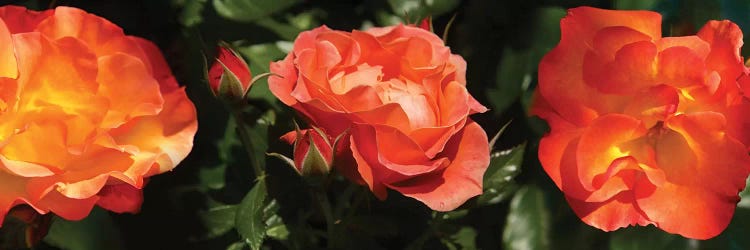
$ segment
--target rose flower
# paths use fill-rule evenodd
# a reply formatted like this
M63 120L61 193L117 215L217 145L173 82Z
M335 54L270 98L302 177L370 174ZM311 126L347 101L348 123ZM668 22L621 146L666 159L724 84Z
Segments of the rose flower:
M420 201L435 210L445 211L454 209L470 198L482 193L482 177L489 163L489 150L486 133L467 116L487 110L466 91L465 61L450 51L437 36L420 28L400 25L361 31L344 32L332 30L324 26L301 33L295 41L293 49L285 59L271 64L271 72L280 75L269 77L269 88L284 103L302 114L312 125L321 129L332 138L348 132L346 157L335 156L334 168L355 182L367 185L378 198L385 199L389 188Z
M144 178L173 169L190 151L197 126L194 106L177 84L157 47L144 39L124 35L122 29L102 18L74 8L60 7L42 12L30 11L19 6L0 7L0 124L0 223L10 208L25 203L41 214L52 212L66 219L75 220L85 218L95 204L116 212L137 212L140 207Z
M539 67L539 83L532 112L547 121L551 129L540 142L539 158L546 172L562 191L575 213L587 224L608 231L631 225L654 225L665 231L691 238L704 239L714 237L728 226L750 170L748 122L750 108L737 82L746 72L739 52L742 42L742 34L737 25L728 21L709 21L695 36L661 37L661 15L647 11L615 11L583 7L570 10L561 23L561 42L541 60Z

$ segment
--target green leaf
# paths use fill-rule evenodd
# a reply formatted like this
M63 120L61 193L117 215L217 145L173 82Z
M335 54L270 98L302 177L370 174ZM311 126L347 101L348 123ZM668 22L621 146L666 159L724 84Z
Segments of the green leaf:
M452 235L447 239L441 239L444 245L449 249L477 249L476 242L477 235L477 231L470 227L461 227L456 233Z
M244 242L236 242L228 246L226 250L243 250L248 245Z
M295 27L300 30L308 30L320 26L320 24L315 16L322 16L326 13L320 9L313 9L301 13L294 16L289 16L287 19L289 23Z
M265 223L267 227L266 234L269 237L280 241L284 241L288 240L290 232L282 217L278 215L280 208L280 204L275 199L271 199L268 203L263 210L263 218L265 219Z
M289 230L285 224L274 224L276 225L269 226L267 230L266 231L267 236L274 239L278 240L283 241L287 240L289 236ZM281 218L277 216L276 216L276 218Z
M478 199L478 203L483 205L496 204L510 197L517 187L513 180L520 172L526 144L524 143L513 148L492 153L491 158L490 165L484 175L483 182L484 193Z
M390 26L399 24L404 22L401 17L398 16L400 15L395 15L387 11L383 10L380 10L375 12L375 18L378 24L382 26ZM369 28L367 27L363 27L363 29ZM402 15L404 14L399 14Z
M550 215L544 197L543 191L534 185L528 185L521 188L512 199L503 234L503 244L505 249L550 249L549 237L550 223Z
M238 206L236 213L236 220L235 222L237 230L248 245L255 250L260 249L267 229L267 227L263 219L263 209L265 206L265 202L267 195L266 185L264 179L259 179L254 186L243 199Z
M487 91L488 99L494 109L496 114L500 114L508 108L511 104L515 102L522 93L529 87L532 77L531 73L534 70L531 61L530 52L526 50L518 51L508 48L504 50L500 64L498 64L495 87Z
M656 250L679 249L690 249L689 240L677 235L667 233L653 226L639 227L631 227L620 229L611 233L610 244L610 250L628 250L649 249Z
M304 30L292 25L280 22L274 20L269 18L264 19L256 21L258 25L263 27L272 31L283 39L286 40L294 40L300 32Z
M213 3L214 7L219 15L225 18L241 22L253 22L261 19L292 6L299 2L297 0L214 0Z
M388 0L394 14L399 15L407 15L412 20L405 20L413 23L422 19L428 16L439 16L448 12L454 9L458 6L459 2L458 0Z
M58 217L54 218L48 234L43 241L58 248L72 250L80 250L123 249L124 245L120 237L120 233L109 214L102 209L95 207L87 217L79 221L68 221Z
M221 189L225 186L225 180L226 164L221 164L214 167L204 167L199 169L198 175L201 185L201 186L216 190Z
M252 157L253 159L253 163L263 169L266 165L265 161L266 157L265 153L269 147L268 142L268 128L275 123L275 114L273 110L268 110L262 114L260 118L256 120L256 122L249 130L250 141L254 154Z
M191 27L199 24L203 22L202 11L204 10L204 6L207 0L173 0L171 5L181 8L179 15L178 20L183 26L187 27Z
M653 8L658 1L659 0L615 0L613 5L614 9L627 10L648 10Z
M235 218L237 209L237 205L224 205L220 206L214 207L198 214L207 230L206 238L212 238L220 236L224 234L235 227Z
M441 213L441 219L444 220L454 220L458 219L463 218L467 215L468 215L469 211L468 209L460 209L452 211Z

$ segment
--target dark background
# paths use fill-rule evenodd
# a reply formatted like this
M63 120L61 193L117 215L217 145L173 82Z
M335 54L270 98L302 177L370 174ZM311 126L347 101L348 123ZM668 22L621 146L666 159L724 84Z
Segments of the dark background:
M324 24L334 29L346 30L359 29L366 23L377 26L389 25L404 19L413 23L431 13L436 34L442 35L451 18L456 15L446 38L452 52L463 56L468 63L467 86L471 94L492 111L472 116L491 136L511 121L494 148L498 151L509 149L522 168L503 172L510 178L496 189L491 203L473 199L453 214L436 214L418 202L392 191L385 202L377 201L365 188L355 186L335 177L328 189L334 203L353 211L342 232L346 248L367 249L469 249L473 248L490 249L510 248L521 249L638 249L747 249L748 208L739 208L730 228L713 240L700 242L665 233L652 227L620 230L614 233L606 233L583 224L567 205L562 194L546 175L535 157L539 139L546 129L544 122L528 116L526 111L536 82L536 66L539 59L559 41L559 20L568 8L585 5L611 9L652 9L664 15L664 36L694 34L706 20L728 18L745 28L750 27L750 2L739 0L632 1L538 0L508 1L485 0L421 1L354 1L292 0L260 1L230 0L226 2L258 2L260 6L287 6L280 9L269 8L260 14L229 16L216 9L213 0L49 1L4 1L39 10L54 6L74 6L103 17L122 27L126 33L151 40L161 48L179 82L185 86L198 111L199 127L192 153L174 171L153 177L145 189L145 201L139 214L114 214L98 209L85 221L69 222L55 218L53 228L38 249L247 249L235 228L234 214L223 214L221 209L240 203L253 185L254 178L249 161L234 133L228 109L213 97L203 81L204 54L213 59L215 43L220 40L232 43L249 63L254 74L268 72L268 63L286 55L277 41L292 41L297 32ZM278 204L277 213L290 233L285 237L268 237L263 247L271 249L308 249L326 246L314 233L326 228L303 180L279 160L268 158L266 164L269 194ZM293 111L275 101L262 80L253 88L250 102L255 107L244 114L258 117L270 111L275 114L275 124L258 138L268 143L268 151L290 155L291 148L276 139L292 128ZM422 3L418 9L402 8L404 2ZM510 217L521 219L512 227L506 223Z

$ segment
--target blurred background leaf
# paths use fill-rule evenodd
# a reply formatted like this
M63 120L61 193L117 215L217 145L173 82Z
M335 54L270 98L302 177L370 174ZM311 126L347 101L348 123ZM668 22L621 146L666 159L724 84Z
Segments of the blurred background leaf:
M47 243L60 249L73 250L90 250L111 249L113 250L124 249L124 245L120 236L119 230L112 220L108 212L96 207L92 211L87 217L80 221L68 221L55 216L47 237L43 240Z
M228 19L244 22L250 22L257 21L274 13L290 7L298 2L298 0L213 0L213 5L219 15Z
M511 201L507 222L502 236L505 249L550 249L550 242L549 230L550 216L543 192L537 187L533 185L528 185L521 188L516 194Z

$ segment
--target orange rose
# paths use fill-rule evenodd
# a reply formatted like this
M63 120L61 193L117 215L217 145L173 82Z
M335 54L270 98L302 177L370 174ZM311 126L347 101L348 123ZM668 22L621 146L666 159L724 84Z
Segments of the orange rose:
M548 122L552 130L540 141L539 158L546 172L563 192L572 208L586 224L608 231L631 225L654 225L668 232L699 239L710 238L719 234L729 223L750 170L748 116L750 107L737 82L746 70L739 52L742 42L742 33L736 25L728 21L710 21L694 36L661 38L661 15L646 11L613 11L584 7L572 9L561 22L561 42L543 58L539 66L539 82L533 112Z
M41 12L29 11L21 7L8 6L0 8L0 130L0 223L10 208L19 204L28 204L40 213L53 212L64 218L72 220L84 218L95 204L107 209L119 212L137 212L140 206L144 178L173 169L191 150L193 137L197 127L195 109L183 90L178 86L157 47L144 39L124 35L122 29L104 19L75 8L62 7Z
M489 163L489 151L486 133L468 115L487 110L467 92L465 75L466 63L460 56L452 54L438 36L419 28L400 25L350 32L334 31L324 26L300 34L295 41L293 51L282 61L271 63L271 72L283 77L269 77L269 88L282 102L294 108L309 120L312 125L320 128L334 138L349 129L350 164L340 164L337 159L333 166L351 179L367 185L379 199L385 199L389 188L421 201L434 210L445 211L454 209L470 198L482 192L482 177Z

